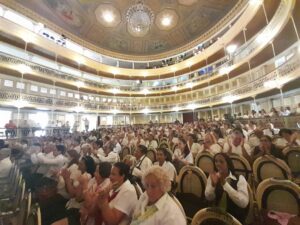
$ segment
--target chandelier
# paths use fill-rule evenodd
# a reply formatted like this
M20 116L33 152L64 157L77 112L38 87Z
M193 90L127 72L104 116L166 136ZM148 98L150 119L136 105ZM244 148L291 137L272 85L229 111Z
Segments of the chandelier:
M154 14L152 10L148 6L144 4L143 0L137 0L135 4L130 7L127 11L126 15L127 25L128 32L133 36L138 37L142 37L146 35L150 29L153 23L154 19Z

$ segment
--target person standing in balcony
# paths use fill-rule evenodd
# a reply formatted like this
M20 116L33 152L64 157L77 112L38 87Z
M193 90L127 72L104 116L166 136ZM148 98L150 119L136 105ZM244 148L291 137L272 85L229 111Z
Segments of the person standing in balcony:
M83 121L84 121L85 129L87 133L89 129L89 121L86 117Z
M5 124L5 130L6 128L5 132L6 138L7 140L8 138L9 133L11 138L16 136L16 131L17 127L16 126L11 119L10 121L9 119L9 123Z

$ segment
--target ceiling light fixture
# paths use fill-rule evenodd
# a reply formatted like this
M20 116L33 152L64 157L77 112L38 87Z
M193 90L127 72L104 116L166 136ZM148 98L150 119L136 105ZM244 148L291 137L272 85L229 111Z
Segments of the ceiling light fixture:
M171 89L171 90L176 92L178 89L178 87L177 86L173 86Z
M145 5L143 0L137 0L136 3L129 8L126 13L127 27L128 30L130 34L136 37L142 37L146 35L150 29L153 23L154 19L154 14L152 10L146 5Z
M171 25L172 19L171 18L166 16L167 17L163 17L161 21L161 23L163 26L167 26L166 27Z
M226 48L226 51L230 54L232 54L236 51L237 47L238 46L234 44L230 44L232 45L228 45Z
M116 94L120 93L120 89L114 88L113 87L110 91L111 93Z
M109 23L113 22L115 17L114 16L112 12L110 11L104 11L102 15L103 19L108 23Z
M145 96L146 95L150 93L148 89L147 90L146 88L142 90L142 92Z

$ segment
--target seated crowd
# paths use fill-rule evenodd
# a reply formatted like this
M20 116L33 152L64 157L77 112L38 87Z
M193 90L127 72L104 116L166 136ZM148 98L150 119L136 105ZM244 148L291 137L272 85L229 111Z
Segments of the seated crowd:
M43 225L49 225L63 218L67 225L130 224L187 224L184 210L175 196L179 173L182 168L188 165L194 165L196 159L199 154L207 152L213 157L214 169L208 173L207 183L205 189L206 206L214 205L221 208L232 215L244 225L247 216L250 194L248 190L248 180L242 175L238 175L235 170L230 155L237 155L246 159L251 166L257 158L266 155L284 160L283 148L300 146L300 133L286 128L276 129L271 123L261 126L252 121L246 124L237 121L232 124L226 121L218 122L207 122L201 119L193 123L161 125L155 124L117 128L104 128L88 132L48 136L24 140L19 143L15 140L6 144L2 140L0 154L0 178L7 176L12 165L11 156L20 165L28 187L35 195L35 200L40 203L42 211ZM49 191L45 194L49 182L53 182L53 192Z

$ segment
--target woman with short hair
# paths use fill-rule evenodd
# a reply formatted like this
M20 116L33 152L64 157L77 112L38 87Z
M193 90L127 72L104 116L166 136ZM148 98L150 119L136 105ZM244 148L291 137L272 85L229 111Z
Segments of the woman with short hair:
M185 225L186 221L185 217L178 204L172 198L168 193L171 187L171 183L169 178L166 172L162 167L158 166L153 166L145 172L143 176L142 181L146 190L141 196L135 208L132 219L131 225L175 225Z

